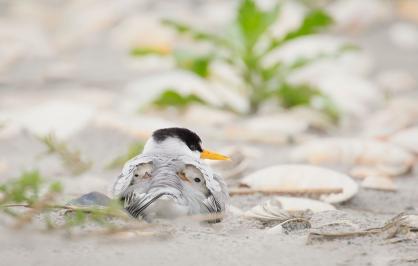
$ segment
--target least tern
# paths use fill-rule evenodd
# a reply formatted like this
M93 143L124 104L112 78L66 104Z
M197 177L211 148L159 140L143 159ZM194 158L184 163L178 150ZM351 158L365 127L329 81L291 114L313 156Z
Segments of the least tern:
M124 207L133 217L142 218L149 221L158 218L175 218L180 216L193 215L219 214L224 212L228 194L226 185L221 177L213 172L212 169L201 159L228 160L228 156L202 149L202 141L197 134L185 128L163 128L155 131L145 145L142 153L125 163L122 172L114 183L113 191L114 197L120 199Z

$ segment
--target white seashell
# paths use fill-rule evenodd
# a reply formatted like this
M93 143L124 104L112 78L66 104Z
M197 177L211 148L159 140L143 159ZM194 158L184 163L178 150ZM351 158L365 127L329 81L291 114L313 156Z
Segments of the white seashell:
M250 218L254 218L263 221L284 221L293 218L293 215L286 210L283 209L280 203L277 199L273 198L272 200L267 201L260 205L258 205L249 210L243 214L245 217Z
M373 0L364 1L360 0L343 0L339 1L334 1L330 4L328 9L332 16L336 21L337 27L344 30L355 31L361 30L370 26L371 25L383 20L390 18L391 13L391 5L385 1Z
M224 135L231 139L245 141L251 141L265 143L286 143L291 136L299 135L306 131L308 127L308 122L294 119L294 117L286 114L275 114L277 115L259 116L243 120L240 122L226 128Z
M397 190L396 186L391 178L386 177L382 176L370 176L365 178L361 184L361 186L365 188L378 190L389 191L395 191Z
M410 228L411 229L418 229L418 215L404 215L398 220L400 220L400 224L403 226L406 226Z
M415 98L396 98L390 102L386 108L377 112L373 114L365 120L365 136L374 137L385 138L395 133L400 130L416 125L418 122L418 106Z
M174 45L175 41L175 35L169 28L162 25L159 18L155 16L146 14L139 14L137 15L128 17L122 20L117 26L113 28L110 35L113 46L122 50L127 51L135 47L156 48L167 50L168 53Z
M394 44L400 48L404 49L408 49L415 50L418 46L418 29L415 24L402 22L397 22L389 27L388 31L390 39Z
M183 115L184 118L187 122L199 125L212 126L218 126L227 124L232 122L237 117L234 113L221 110L212 108L207 106L199 105L193 105L189 106Z
M290 212L295 212L306 211L310 210L314 213L319 212L332 210L336 210L336 208L332 205L328 203L320 201L307 198L290 197L284 196L277 196L279 197L275 197L275 198L280 204L282 208Z
M286 234L290 232L300 230L307 229L311 228L311 224L308 220L301 218L294 218L285 221L267 230L268 235L269 234L280 234L284 233Z
M370 166L377 169L380 174L393 176L403 174L410 170L413 164L414 158L410 153L395 145L378 141L366 139L344 138L327 138L325 139L315 140L309 143L301 145L293 150L290 156L292 162L307 162L313 164L334 164L348 166L350 167L360 165Z
M366 166L360 165L352 168L349 172L350 176L357 179L364 179L369 176L375 176L380 174L380 171L377 169L371 166Z
M416 154L418 154L418 126L416 127L412 127L399 132L392 136L389 140L390 142L400 146L401 147Z
M387 91L393 94L405 92L415 89L417 85L417 81L415 77L410 73L406 71L402 70L387 70L378 74L376 78L377 84L386 91Z
M321 195L320 199L326 202L335 203L345 201L353 197L358 192L358 185L348 176L338 172L324 168L314 166L293 164L289 165L278 165L259 170L249 175L241 180L241 184L245 185L251 188L258 189L282 189L295 192L300 191L301 193L311 190L323 190L342 189L341 193L326 195Z
M275 197L261 204L254 207L243 214L245 217L258 219L264 221L270 221L277 220L282 221L290 219L296 216L303 216L303 213L310 211L314 213L317 212L332 210L335 210L335 207L328 203L323 202L306 198L288 197L281 196L279 197Z

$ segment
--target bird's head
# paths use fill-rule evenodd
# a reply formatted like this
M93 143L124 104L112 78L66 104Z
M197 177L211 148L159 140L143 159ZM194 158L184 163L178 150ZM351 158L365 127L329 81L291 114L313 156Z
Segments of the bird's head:
M156 153L160 153L180 155L187 155L192 156L196 158L216 160L229 160L229 157L226 156L219 153L213 152L202 148L202 142L199 136L195 133L188 129L184 128L172 127L174 128L166 128L157 130L153 133L151 137L146 143L143 153L148 154Z

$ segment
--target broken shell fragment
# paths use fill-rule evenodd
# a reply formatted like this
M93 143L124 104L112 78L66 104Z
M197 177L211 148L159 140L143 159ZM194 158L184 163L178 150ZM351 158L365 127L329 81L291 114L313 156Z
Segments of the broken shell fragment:
M361 186L368 189L372 189L386 191L396 191L397 189L395 184L391 178L382 176L367 176L361 184Z
M322 190L327 191L335 189L342 189L342 193L334 193L327 195L322 195L318 198L326 202L331 203L343 202L353 197L358 191L358 185L349 176L332 170L320 167L300 164L289 164L287 165L278 165L262 169L251 174L242 179L240 183L243 185L253 189L276 189L294 192L300 191L309 195L310 190L315 191Z
M263 221L284 221L295 217L287 211L288 210L283 209L280 203L277 199L272 199L260 205L256 206L244 213L244 216L248 218L252 218L257 219Z
M280 234L282 233L287 234L293 231L297 231L311 228L311 224L308 220L301 218L294 218L285 221L267 230L268 235L269 234Z
M311 212L312 213L331 210L335 210L335 207L328 203L323 202L306 198L287 197L279 197L275 197L267 201L262 204L256 206L244 213L244 217L253 218L264 221L284 221L298 217L302 217L306 214Z
M341 138L328 138L324 139L316 140L302 145L294 149L291 154L291 161L296 162L305 162L313 164L328 165L339 165L351 167L360 165L365 166L369 166L375 168L378 174L392 176L401 175L409 171L413 164L414 159L413 155L401 148L392 144L369 139Z
M406 129L396 133L389 140L390 142L395 144L407 150L416 154L418 154L418 127L413 127Z

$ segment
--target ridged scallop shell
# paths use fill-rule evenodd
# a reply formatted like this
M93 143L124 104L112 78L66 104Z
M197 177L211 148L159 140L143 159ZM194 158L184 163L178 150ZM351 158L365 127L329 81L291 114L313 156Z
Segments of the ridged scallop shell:
M322 165L337 165L351 167L360 165L371 166L377 169L380 174L392 176L401 175L409 171L413 164L414 158L412 154L393 144L369 139L343 138L327 138L325 139L315 140L295 148L291 153L291 162L299 162Z
M332 170L320 167L300 164L290 164L288 165L277 165L259 170L243 178L240 183L254 189L280 189L297 192L297 191L322 190L327 191L325 190L341 189L343 192L327 195L321 195L320 199L326 202L332 203L343 202L353 197L358 191L358 185L349 176Z

